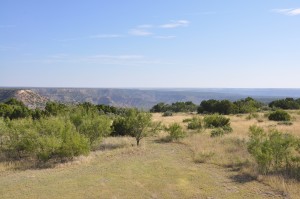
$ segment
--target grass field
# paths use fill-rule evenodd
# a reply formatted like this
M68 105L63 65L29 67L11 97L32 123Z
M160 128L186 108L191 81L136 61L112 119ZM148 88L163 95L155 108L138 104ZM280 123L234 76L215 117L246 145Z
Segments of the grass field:
M261 113L258 119L246 119L247 115L230 116L233 133L220 138L210 138L208 130L201 133L190 133L190 136L179 142L161 142L166 133L161 133L157 136L144 139L140 148L135 146L135 140L131 138L107 138L97 151L93 152L87 157L78 157L74 161L57 165L53 168L41 169L23 169L16 163L0 163L0 198L286 198L299 198L300 182L287 181L278 177L263 177L254 178L255 173L251 169L251 158L246 149L244 144L247 140L249 126L255 124L269 128L277 128L295 135L300 136L300 115L296 112L292 113L294 118L293 125L287 126L268 121ZM154 114L153 119L167 124L178 122L184 126L183 119L193 116L189 114L177 114L171 117L161 117L161 114Z

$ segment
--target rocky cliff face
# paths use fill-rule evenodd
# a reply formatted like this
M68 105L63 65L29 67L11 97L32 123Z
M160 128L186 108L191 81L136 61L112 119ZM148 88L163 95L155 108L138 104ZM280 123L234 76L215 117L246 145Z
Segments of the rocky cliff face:
M17 89L1 89L0 92L0 101L4 102L5 101L11 98L14 98L20 101L21 101L27 106L32 109L39 108L44 108L45 104L50 100L46 97L42 96L35 92L31 90Z

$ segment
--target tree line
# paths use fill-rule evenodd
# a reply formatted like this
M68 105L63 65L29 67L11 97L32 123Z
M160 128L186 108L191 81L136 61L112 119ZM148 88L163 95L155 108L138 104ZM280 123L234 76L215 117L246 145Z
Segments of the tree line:
M263 103L250 97L246 97L248 98L238 100L233 102L228 100L214 100L216 99L203 100L199 106L190 101L186 102L178 102L170 104L163 103L159 103L153 106L150 110L150 112L156 112L160 113L171 112L193 112L197 111L200 114L214 114L216 113L224 115L235 114L252 113L257 112L265 108L270 109L300 109L300 98L298 99L289 98L283 99L275 100L266 105Z

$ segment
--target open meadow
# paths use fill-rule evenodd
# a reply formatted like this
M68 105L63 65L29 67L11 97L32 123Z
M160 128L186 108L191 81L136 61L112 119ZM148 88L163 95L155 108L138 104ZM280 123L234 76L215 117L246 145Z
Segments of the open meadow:
M28 167L23 162L0 162L0 192L1 198L298 198L300 187L299 182L276 176L262 176L257 174L255 170L255 163L247 150L247 145L249 126L254 124L267 128L277 128L282 131L290 133L296 136L300 136L300 117L299 112L292 112L293 120L293 125L279 125L275 122L270 122L261 112L257 118L249 118L247 114L229 116L233 132L222 137L212 138L209 133L209 129L198 132L188 130L188 136L180 141L170 142L164 141L167 133L163 131L154 136L143 139L139 147L135 146L135 139L128 137L109 137L105 139L96 151L92 152L87 156L80 156L69 162L57 164L51 167L39 169ZM166 126L176 121L186 129L186 123L181 122L185 119L191 118L196 114L178 113L168 117L162 117L161 113L156 113L152 115L154 121L160 121Z
M102 0L74 1L0 0L0 199L269 199L300 199L300 36L300 1L266 0L239 1L235 0L221 1L190 0L186 1L149 0L107 1Z

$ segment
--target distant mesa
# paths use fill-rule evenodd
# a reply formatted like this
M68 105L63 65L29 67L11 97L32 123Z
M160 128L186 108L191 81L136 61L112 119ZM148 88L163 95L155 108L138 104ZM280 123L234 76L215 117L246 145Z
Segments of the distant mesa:
M300 97L300 89L122 89L100 88L24 88L20 89L16 88L0 88L0 102L3 102L11 98L15 98L21 101L30 108L43 108L48 101L55 101L68 104L74 104L86 102L90 102L94 104L101 104L110 105L118 107L133 107L145 109L149 109L158 103L162 102L170 104L176 102L182 102L191 101L196 104L200 104L201 101L211 99L220 100L227 99L231 101L235 101L250 96L262 102L268 103L276 99L288 97Z
M114 105L113 101L112 100L110 97L101 97L97 100L97 104L113 105Z

